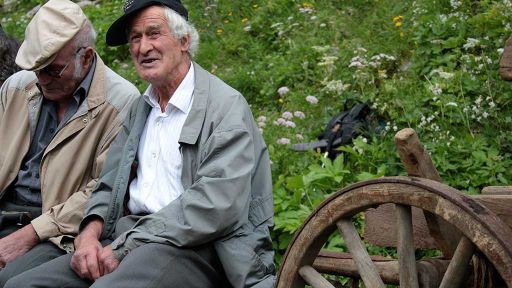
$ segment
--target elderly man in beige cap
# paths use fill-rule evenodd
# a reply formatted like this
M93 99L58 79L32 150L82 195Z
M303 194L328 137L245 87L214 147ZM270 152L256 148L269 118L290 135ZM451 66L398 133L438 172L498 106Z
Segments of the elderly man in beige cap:
M0 242L0 287L10 277L73 250L73 238L77 235L91 191L96 184L110 146L122 125L122 120L127 113L131 104L140 94L134 86L108 68L95 51L96 34L90 22L77 4L67 0L51 0L42 6L26 28L25 37L15 61L24 70L10 76L0 89Z

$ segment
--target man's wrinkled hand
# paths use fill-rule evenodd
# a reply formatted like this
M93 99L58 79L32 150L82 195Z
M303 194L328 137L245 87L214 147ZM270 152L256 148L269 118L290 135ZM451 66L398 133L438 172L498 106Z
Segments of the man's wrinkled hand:
M71 259L70 265L77 275L83 279L93 280L93 281L100 277L103 273L102 268L99 262L99 255L103 248L99 240L98 240L103 226L103 222L99 220L92 220L74 240L75 251Z
M39 238L31 224L30 224L17 231L5 237L0 239L0 268L4 268L6 264L12 261L16 258L23 255L27 252L39 242Z
M112 251L111 245L108 245L102 249L102 251L99 256L99 261L103 271L102 276L111 273L119 266L119 262L115 257Z

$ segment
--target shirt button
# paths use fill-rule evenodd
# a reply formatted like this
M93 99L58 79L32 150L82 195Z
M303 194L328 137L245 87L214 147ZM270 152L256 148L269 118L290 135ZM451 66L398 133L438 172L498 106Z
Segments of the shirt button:
M157 156L156 152L153 152L152 154L153 158L156 158Z
M56 131L52 128L48 130L50 131L49 132L52 134Z

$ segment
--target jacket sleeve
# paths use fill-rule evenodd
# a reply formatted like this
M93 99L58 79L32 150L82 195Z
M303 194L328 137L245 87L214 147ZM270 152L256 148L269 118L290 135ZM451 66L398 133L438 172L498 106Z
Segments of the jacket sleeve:
M87 208L85 212L85 216L80 225L80 230L83 229L90 220L95 217L100 217L106 225L106 221L115 221L116 217L108 217L107 215L109 207L112 207L116 205L109 203L112 201L123 201L123 199L115 199L116 195L112 192L116 183L116 177L122 167L121 161L125 155L126 145L125 145L130 134L131 129L137 109L141 107L142 98L140 98L132 105L128 114L125 118L121 129L110 147L107 158L104 164L98 183L93 191L89 200ZM127 185L128 179L125 181L119 181L118 185ZM120 173L125 175L128 173ZM102 235L104 237L109 235Z
M145 243L162 243L179 246L194 246L203 244L225 235L237 229L247 221L251 188L251 174L255 164L254 147L252 136L246 128L241 126L232 126L228 129L213 132L204 146L199 152L201 161L197 170L198 178L182 195L159 211L141 218L132 229L119 236L112 244L114 255L120 260L131 250Z
M90 180L86 185L84 189L75 192L64 202L54 206L40 216L34 219L31 223L40 239L42 241L46 240L52 237L63 235L76 235L78 232L78 224L82 220L86 206L92 191L96 185L111 144L121 127L120 119L111 124L110 131L107 131L104 139L95 156L94 163L90 173Z

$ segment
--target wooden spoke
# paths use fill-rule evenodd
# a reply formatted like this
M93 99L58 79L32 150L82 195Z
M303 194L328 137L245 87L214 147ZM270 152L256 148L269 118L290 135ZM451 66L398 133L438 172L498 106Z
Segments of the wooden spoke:
M299 269L299 273L305 281L309 284L314 288L335 288L331 283L324 278L321 274L316 271L313 267L306 265Z
M456 249L453 257L441 282L440 288L455 288L460 287L467 274L467 271L469 267L469 263L473 255L475 250L475 246L468 238L463 236L459 242Z
M359 273L366 287L380 287L384 288L385 286L377 270L368 253L364 247L361 240L359 235L350 218L348 219L342 219L337 222L337 225L340 230L342 234L348 249L352 255L355 261L358 268Z
M400 285L404 287L419 288L419 285L417 271L415 256L415 251L413 237L412 217L411 206L397 205L396 206L398 218L399 239L398 244L399 266Z

